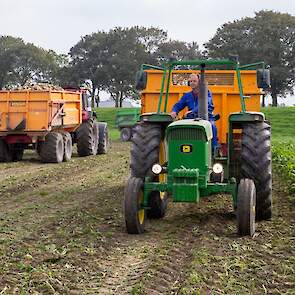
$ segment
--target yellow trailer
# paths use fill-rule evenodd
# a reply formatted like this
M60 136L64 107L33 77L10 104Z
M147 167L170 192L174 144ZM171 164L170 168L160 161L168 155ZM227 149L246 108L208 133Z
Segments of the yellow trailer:
M108 140L107 125L104 123L99 124L89 107L86 92L81 90L29 90L0 91L0 161L4 162L18 160L22 158L24 149L29 148L35 148L40 156L42 161L47 162L58 162L70 160L72 153L72 147L73 143L77 143L77 148L79 156L86 156L98 153L105 153L107 148ZM101 133L101 138L99 141L99 133Z
M238 82L237 77L234 70L207 70L205 76L208 85L208 89L212 92L212 96L215 109L214 110L214 114L220 114L220 119L216 123L218 134L219 143L224 146L227 141L229 114L242 111L241 106ZM141 94L141 113L157 112L161 87L161 83L163 75L163 71L157 70L146 70L147 74L147 82L146 87ZM201 71L187 70L174 70L171 72L169 92L167 103L167 113L171 112L174 104L182 97L184 93L191 91L191 89L188 85L188 79L191 73L199 74ZM260 111L260 98L263 93L261 89L257 87L256 76L256 70L245 70L241 72L241 78L245 97L249 97L245 99L247 111ZM187 108L180 112L179 117L183 117L187 110ZM164 111L164 99L161 106L161 111ZM163 96L167 95L164 90Z

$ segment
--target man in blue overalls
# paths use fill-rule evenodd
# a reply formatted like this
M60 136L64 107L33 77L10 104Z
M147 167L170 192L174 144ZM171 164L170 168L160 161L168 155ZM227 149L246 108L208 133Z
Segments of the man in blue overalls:
M187 106L189 110L185 115L185 119L192 119L198 117L198 105L199 83L199 76L196 74L191 74L189 78L189 84L193 91L185 93L177 103L173 106L171 114L172 118L176 118L177 114ZM214 117L213 113L214 107L212 99L212 94L208 89L208 117L210 122L212 126L213 139L212 140L212 146L213 152L217 146L218 148L217 129L214 121Z

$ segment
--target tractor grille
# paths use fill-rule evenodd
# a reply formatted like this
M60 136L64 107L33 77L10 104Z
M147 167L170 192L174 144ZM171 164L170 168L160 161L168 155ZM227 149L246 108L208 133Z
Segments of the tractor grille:
M206 141L206 134L202 130L195 128L188 128L184 129L181 128L177 129L172 129L168 134L168 141L173 140L199 140Z

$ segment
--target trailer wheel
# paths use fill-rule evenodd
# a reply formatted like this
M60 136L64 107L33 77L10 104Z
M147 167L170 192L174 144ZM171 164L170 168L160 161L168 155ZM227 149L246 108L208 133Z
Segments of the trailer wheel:
M97 130L96 125L93 118L92 118L87 121L81 124L78 129L77 132L77 151L79 156L82 157L96 154L97 150L98 131Z
M127 127L125 127L121 129L120 133L120 137L121 141L126 142L131 140L132 134L132 129Z
M243 236L248 235L253 236L255 229L255 218L256 198L256 194L255 185L252 179L246 179L241 179L238 187L237 206L237 223L238 231L239 235Z
M99 141L98 145L97 154L105 154L108 152L109 146L109 139L108 128L107 123L101 122L100 121L98 125L99 127Z
M271 158L270 125L265 122L259 122L255 123L250 123L243 126L242 148L241 153L241 178L248 178L253 179L255 184L257 197L256 219L261 220L271 219L272 213L272 183Z
M53 163L59 163L63 161L64 151L64 143L62 134L58 132L51 132L46 135L45 140L40 146L40 155L42 162Z
M11 162L13 158L12 152L10 148L9 149L9 145L3 140L0 140L0 162Z
M159 154L161 138L161 125L152 123L143 122L139 122L134 128L134 132L131 141L132 141L131 152L131 165L130 163L131 171L131 175L142 179L148 176L153 176L151 169L152 165L159 162Z
M24 151L24 149L22 148L13 148L12 153L12 161L21 161L23 157Z
M129 234L140 234L144 232L145 220L145 209L140 207L143 201L143 180L139 178L134 177L130 177L126 185L124 193L124 209L126 229Z
M67 162L70 161L70 160L72 156L72 138L70 133L68 132L64 132L62 133L64 145L64 150L63 161Z

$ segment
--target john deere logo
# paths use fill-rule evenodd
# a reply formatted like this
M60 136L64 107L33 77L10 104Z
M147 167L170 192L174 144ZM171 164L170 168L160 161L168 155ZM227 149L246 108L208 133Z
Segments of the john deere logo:
M181 152L186 153L191 153L192 151L192 145L181 145Z

